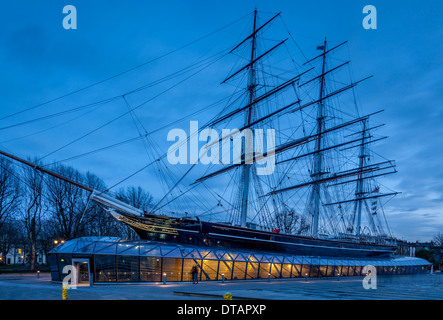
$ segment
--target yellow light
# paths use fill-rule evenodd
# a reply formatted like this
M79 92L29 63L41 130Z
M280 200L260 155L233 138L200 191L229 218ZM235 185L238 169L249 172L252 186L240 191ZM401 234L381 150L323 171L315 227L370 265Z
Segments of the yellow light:
M54 244L58 244L58 240L54 240Z

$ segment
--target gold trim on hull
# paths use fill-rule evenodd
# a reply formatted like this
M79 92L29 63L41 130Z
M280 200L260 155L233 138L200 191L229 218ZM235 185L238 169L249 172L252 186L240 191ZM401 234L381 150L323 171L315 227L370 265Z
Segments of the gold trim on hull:
M127 218L122 215L118 217L118 220L136 228L144 230L150 232L160 233L174 235L178 235L178 233L177 229L173 228L159 226L153 225L149 225L137 222Z

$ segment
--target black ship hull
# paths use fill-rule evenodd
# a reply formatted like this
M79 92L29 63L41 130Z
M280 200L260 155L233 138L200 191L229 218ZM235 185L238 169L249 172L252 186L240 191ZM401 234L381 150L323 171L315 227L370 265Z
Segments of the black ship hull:
M217 223L203 222L197 220L172 218L163 216L149 215L144 217L122 214L116 218L129 225L138 235L142 239L163 242L169 242L189 245L204 246L214 249L219 248L234 248L238 250L248 250L312 256L357 258L374 257L384 258L392 255L396 251L394 246L372 244L366 243L357 243L345 241L321 239L277 233L237 227Z

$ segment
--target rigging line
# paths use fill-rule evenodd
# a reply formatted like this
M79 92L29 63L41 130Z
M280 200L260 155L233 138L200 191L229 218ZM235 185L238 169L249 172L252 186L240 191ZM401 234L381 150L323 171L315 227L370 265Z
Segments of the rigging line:
M284 21L282 16L280 14L280 18L287 32L295 44L298 49L305 59L307 62L308 60L308 59L303 52L297 43L287 27Z
M117 120L121 118L131 112L132 111L128 111L112 119L104 124L85 134L80 137L49 153L39 159L39 161L53 154L82 139L99 130ZM207 68L210 65L208 65L203 68L197 71L186 78L182 80L170 87L166 89L158 94L135 107L131 110L135 110L139 108L163 94L169 91L178 86L195 75ZM217 60L221 59L224 55L223 56L217 59Z
M37 118L25 121L2 127L0 127L0 130L4 130L31 123L63 115L82 110L86 108L88 108L92 106L99 106L115 100L123 96L119 95L121 96L116 96L102 100L92 103L66 110Z
M184 74L188 72L198 68L200 63L202 65L207 61L217 56L222 54L229 49L225 49L207 58L189 65L183 68L156 80L134 89L125 93L101 100L94 102L81 106L72 108L59 112L40 117L25 121L20 122L10 125L4 127L0 127L0 130L3 130L12 128L51 118L56 117L75 112L97 105L104 104L111 102L120 98L126 96L139 92Z
M83 117L88 114L97 110L106 104L102 104L93 109L86 112L76 117L70 119L66 121L59 123L58 124L48 128L41 130L22 136L15 138L14 138L0 142L0 144L13 142L19 140L43 133L44 132L49 131L56 128L64 125L80 118Z
M40 107L74 94L85 90L103 83L133 71L151 63L161 59L183 49L211 36L216 33L220 32L221 30L225 29L249 16L251 14L247 14L236 20L205 35L182 46L160 56L143 63L124 71L104 79L89 85L81 88L62 95L58 97L22 110L8 115L0 118L0 121L23 113Z
M157 159L155 160L154 160L148 164L139 169L133 173L122 180L118 182L110 187L107 188L103 193L109 192L112 189L118 185L131 178L151 165L155 163L155 162L160 160L161 159Z

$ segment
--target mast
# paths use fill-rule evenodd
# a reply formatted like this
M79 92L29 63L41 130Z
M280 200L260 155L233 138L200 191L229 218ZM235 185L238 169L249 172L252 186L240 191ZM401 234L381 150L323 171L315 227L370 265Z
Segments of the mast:
M357 183L356 198L357 196L357 222L356 235L360 237L361 227L361 217L362 207L363 187L363 169L365 165L365 150L366 128L366 121L363 121L362 141L361 146L359 158L360 158L359 165L360 172Z
M254 17L252 37L252 44L250 61L249 72L248 90L249 92L249 106L253 103L255 96L255 72L254 65L256 46L256 31L257 9L254 9ZM250 179L250 173L251 169L249 164L245 163L242 168L243 186L242 200L241 207L241 227L246 227L247 214L248 206L248 199ZM247 117L244 125L250 125L251 121L252 111L252 107L249 107L246 112L247 112ZM242 150L245 150L246 145ZM246 138L245 141L246 144Z
M326 60L326 50L327 42L325 37L323 48L322 71L320 79L320 96L318 105L317 120L317 131L318 137L317 137L315 153L314 160L314 168L313 177L316 182L313 186L314 200L313 224L312 233L313 238L318 236L318 225L320 205L320 190L321 184L317 181L321 178L322 172L322 137L321 133L323 129L324 123L324 101L323 97L324 91L325 74Z

